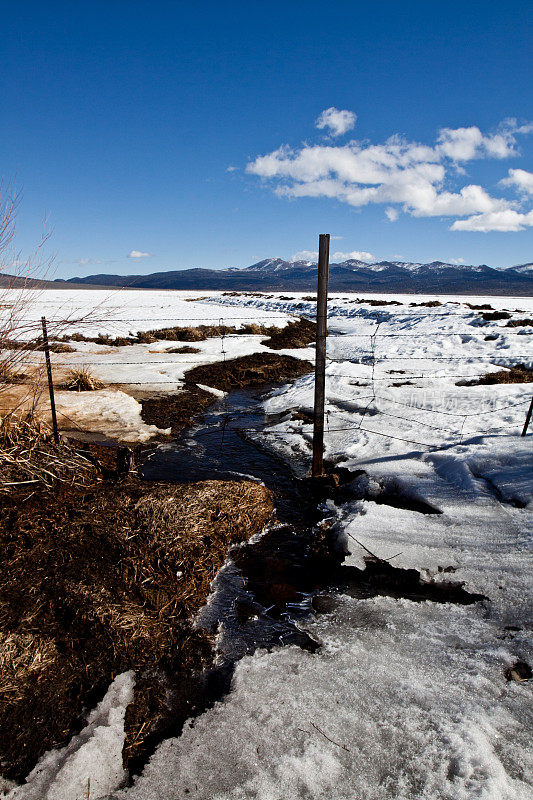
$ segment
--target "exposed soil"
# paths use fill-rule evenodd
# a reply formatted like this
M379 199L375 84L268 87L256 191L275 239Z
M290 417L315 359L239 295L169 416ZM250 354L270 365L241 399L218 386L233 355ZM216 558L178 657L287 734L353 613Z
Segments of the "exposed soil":
M226 391L235 389L285 381L299 377L312 371L314 367L310 362L294 358L290 356L265 353L258 353L212 364L195 367L184 374L186 385L200 384Z
M62 490L35 493L22 502L21 495L1 497L0 558L0 770L5 777L22 780L45 750L65 742L83 725L82 712L99 700L114 677L124 670L136 669L137 683L134 702L127 712L124 757L127 765L141 759L157 726L179 728L194 708L205 707L213 690L212 643L206 632L191 629L190 618L205 602L211 580L224 562L229 546L261 530L273 512L270 492L257 483L210 481L196 484L147 486L132 480L122 485L99 484L90 491Z

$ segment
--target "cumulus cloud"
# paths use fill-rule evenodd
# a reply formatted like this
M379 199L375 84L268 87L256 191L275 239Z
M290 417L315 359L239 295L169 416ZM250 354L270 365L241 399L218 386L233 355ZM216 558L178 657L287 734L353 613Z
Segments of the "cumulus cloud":
M481 185L469 184L451 190L451 182L464 172L458 165L474 159L502 159L516 154L516 134L529 132L528 126L517 126L516 120L506 120L495 132L486 134L475 126L454 129L444 128L440 130L433 145L418 143L396 135L381 144L353 141L343 145L325 144L305 144L297 149L284 145L269 153L257 157L247 165L246 171L270 183L279 196L294 198L330 198L358 208L371 204L387 204L385 214L389 221L397 220L400 210L417 217L468 217L452 224L452 230L479 230L478 224L490 225L492 219L496 230L512 230L521 228L504 228L501 220L526 216L518 211L517 203L490 195ZM508 179L525 183L527 174L522 170L510 170ZM337 109L328 109L323 115Z
M529 194L533 194L533 173L527 171L522 169L509 169L508 173L508 177L502 180L501 184L515 188L522 192Z
M309 261L313 262L318 261L318 251L302 250L292 255L290 259L291 262L304 261Z
M332 259L334 261L344 261L348 260L367 261L369 262L374 260L374 256L370 252L364 251L360 251L342 252L338 251L333 254Z
M459 265L460 264L466 264L465 259L461 258L458 258L454 259L449 259L450 263Z
M523 230L527 227L533 226L533 211L526 213L521 213L512 209L505 209L505 210L490 212L472 216L466 219L455 221L451 227L451 230L486 232L494 231L509 232L515 232Z
M152 257L152 254L149 253L136 250L131 250L128 254L127 258L138 259Z
M331 136L339 136L354 128L357 117L355 113L348 110L340 110L334 107L330 107L322 112L317 119L315 124L318 129L328 129Z

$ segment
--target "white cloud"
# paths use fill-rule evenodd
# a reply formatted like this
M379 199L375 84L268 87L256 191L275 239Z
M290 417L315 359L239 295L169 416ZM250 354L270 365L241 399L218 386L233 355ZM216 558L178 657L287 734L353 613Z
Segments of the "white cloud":
M487 232L493 231L508 232L514 232L523 230L527 227L533 226L533 211L526 213L521 213L511 209L505 209L505 210L490 212L468 217L467 219L455 221L451 227L452 230Z
M356 113L346 110L340 110L334 107L330 107L322 112L317 119L315 124L318 129L323 129L328 128L332 136L339 136L354 128L357 117Z
M239 169L238 167L233 165L229 165L226 169L227 172L231 172L235 171Z
M78 260L73 263L77 264L81 266L101 264L103 260L99 259L86 258L82 258Z
M517 155L515 134L519 132L526 133L526 129L518 130L514 120L508 120L501 124L498 131L492 134L484 135L477 126L456 129L444 128L440 130L437 142L437 149L445 156L456 162L468 161L478 158L488 157L501 159Z
M131 250L128 254L127 258L138 259L152 257L152 253L144 252L136 250Z
M475 126L455 129L445 128L440 130L433 146L411 141L396 135L381 144L353 141L343 145L323 145L303 144L299 149L282 146L268 154L258 157L247 165L246 171L270 182L277 195L292 198L331 198L358 208L371 204L386 204L385 213L390 222L397 219L401 210L416 217L468 217L451 226L453 230L480 230L475 226L495 224L494 230L507 230L504 220L514 220L519 226L528 223L516 221L527 216L518 212L519 204L503 198L494 197L478 184L467 184L453 189L452 182L463 181L458 162L491 158L501 159L516 154L516 133L529 131L528 126L518 127L515 120L506 120L494 133L484 134ZM525 171L510 170L515 180L524 180Z
M370 253L366 251L352 251L350 252L335 252L332 257L332 260L338 262L349 260L368 261L374 261L374 256Z
M298 252L291 256L290 260L291 262L302 261L310 261L314 262L318 260L318 251L303 250Z
M502 180L500 183L504 185L516 188L520 191L530 194L533 194L533 173L527 171L522 169L509 169L508 173L509 177Z
M450 263L459 265L460 264L466 264L465 259L461 258L456 258L458 259L450 259L449 261Z

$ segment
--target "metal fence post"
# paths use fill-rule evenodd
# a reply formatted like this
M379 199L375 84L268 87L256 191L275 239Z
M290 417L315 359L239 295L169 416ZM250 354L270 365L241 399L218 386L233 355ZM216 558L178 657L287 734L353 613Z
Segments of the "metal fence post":
M532 397L529 408L527 413L525 422L523 430L521 435L526 436L527 431L531 418L533 411L533 397Z
M312 478L323 476L323 447L324 425L325 390L326 339L327 333L327 304L329 261L329 248L330 234L320 234L319 241L318 275L317 296L315 374L314 417L313 444Z
M55 404L53 382L49 346L47 331L46 319L43 315L41 319L43 336L43 343L45 355L47 371L50 402L54 440L56 444L59 444L59 437Z

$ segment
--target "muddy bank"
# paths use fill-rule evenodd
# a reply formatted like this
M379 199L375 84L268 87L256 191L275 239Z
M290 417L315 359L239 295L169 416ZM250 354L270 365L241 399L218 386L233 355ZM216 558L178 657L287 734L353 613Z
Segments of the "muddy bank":
M3 776L21 781L45 750L67 741L83 724L83 712L98 701L116 675L131 668L137 672L135 698L126 715L125 764L130 765L140 758L155 730L145 720L156 720L164 707L172 706L174 728L179 727L198 704L205 703L211 692L209 670L213 658L212 639L206 632L191 629L190 618L205 602L211 581L224 562L229 547L261 530L273 512L270 492L256 483L209 481L196 484L146 486L132 479L121 485L99 484L90 491L62 490L35 493L24 502L9 496L1 498L0 558L0 763Z

